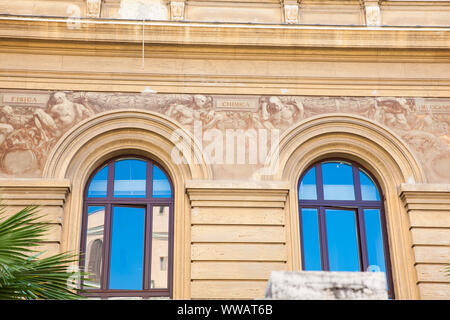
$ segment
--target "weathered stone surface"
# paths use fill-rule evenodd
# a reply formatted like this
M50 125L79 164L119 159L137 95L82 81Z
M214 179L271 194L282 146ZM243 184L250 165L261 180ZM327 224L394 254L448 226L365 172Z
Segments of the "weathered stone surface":
M302 272L293 272L277 271L272 272L266 289L265 295L265 299L283 300L378 300L387 299L387 293L385 285L385 275L381 272L314 272L310 271Z

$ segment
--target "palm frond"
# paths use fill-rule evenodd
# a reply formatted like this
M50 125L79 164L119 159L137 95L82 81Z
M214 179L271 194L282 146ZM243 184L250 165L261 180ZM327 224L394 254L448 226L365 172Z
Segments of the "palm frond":
M9 217L0 220L0 299L79 299L83 297L68 286L72 279L87 275L84 273L68 270L69 266L77 262L78 257L74 252L62 253L43 258L34 249L39 245L49 228L48 222L43 221L43 217L37 214L38 206L31 206L23 209ZM5 215L5 208L0 207L0 216Z

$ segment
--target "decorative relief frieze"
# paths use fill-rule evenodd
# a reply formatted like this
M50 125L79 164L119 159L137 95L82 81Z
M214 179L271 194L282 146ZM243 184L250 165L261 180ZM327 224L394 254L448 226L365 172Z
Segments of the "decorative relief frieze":
M242 130L277 129L283 133L304 119L314 116L331 113L344 113L363 116L376 122L399 135L410 147L421 161L430 182L441 183L450 183L450 99L426 98L358 97L273 96L218 95L162 94L142 94L87 92L42 92L20 91L0 91L0 177L39 177L49 153L64 133L84 119L91 117L97 113L109 110L138 108L160 113L173 119L193 132L195 123L200 124L203 132L210 129L222 131L230 130Z

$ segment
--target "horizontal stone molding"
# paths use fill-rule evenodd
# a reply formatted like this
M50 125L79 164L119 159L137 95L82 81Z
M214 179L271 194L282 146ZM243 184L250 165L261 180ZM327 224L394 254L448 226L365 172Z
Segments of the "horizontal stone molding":
M37 204L49 204L53 202L63 204L67 195L70 191L70 181L66 179L57 180L49 179L0 179L0 199L5 200L4 202L27 205Z
M416 27L376 27L372 28L345 26L306 26L292 25L220 23L199 23L161 22L151 21L147 22L127 20L91 19L79 18L79 27L70 27L70 21L66 18L53 18L10 16L1 16L0 21L0 37L50 40L116 42L142 42L142 27L144 23L144 43L153 43L225 45L266 46L323 47L387 48L433 48L448 49L450 45L450 30L446 28Z
M191 180L186 183L186 191L191 202L192 207L199 207L203 206L212 207L239 207L243 208L247 207L276 208L284 208L289 190L287 182L273 181L222 181L218 180L210 181L199 181Z

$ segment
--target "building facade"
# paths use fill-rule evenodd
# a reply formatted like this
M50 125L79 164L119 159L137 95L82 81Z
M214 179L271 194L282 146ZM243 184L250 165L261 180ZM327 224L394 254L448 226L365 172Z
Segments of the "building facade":
M397 299L450 299L450 278L445 270L450 260L450 1L368 0L167 1L153 0L0 1L0 196L11 211L29 204L41 205L53 229L41 248L48 254L69 250L81 251L80 266L94 274L92 297L168 297L176 299L262 299L271 270L385 271L390 296Z

